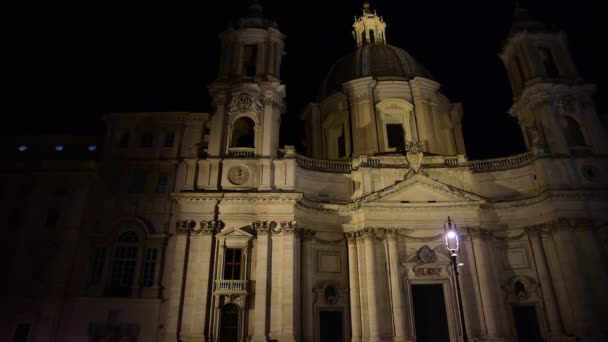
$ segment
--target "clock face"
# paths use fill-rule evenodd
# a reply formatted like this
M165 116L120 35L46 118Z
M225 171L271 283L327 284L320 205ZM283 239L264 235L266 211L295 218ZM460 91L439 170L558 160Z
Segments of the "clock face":
M240 185L245 184L248 180L250 175L249 171L246 167L242 166L235 166L231 168L230 168L227 175L228 179L232 184L236 185Z

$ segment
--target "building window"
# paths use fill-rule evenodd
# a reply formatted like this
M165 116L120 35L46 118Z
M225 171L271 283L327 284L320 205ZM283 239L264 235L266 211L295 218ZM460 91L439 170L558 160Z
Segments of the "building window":
M561 120L562 127L566 138L566 141L569 147L577 147L586 146L585 140L579 125L576 120L570 117L564 116Z
M31 325L28 323L18 323L15 328L13 339L12 341L15 342L28 342L30 333Z
M103 270L105 258L106 249L102 247L96 247L94 253L93 258L91 264L91 268L89 278L89 285L96 285L100 283L103 276Z
M154 286L154 280L156 264L158 252L158 248L147 248L144 258L143 273L142 283L143 287L150 287Z
M12 209L12 211L8 217L8 226L11 228L18 228L22 226L24 217L23 208L19 207Z
M225 280L237 280L241 279L241 261L242 251L241 249L227 248L225 251L224 277Z
M343 124L341 134L338 138L338 156L339 158L343 158L346 157L346 150L345 135L345 131L344 126Z
M116 193L120 192L121 181L121 177L119 174L116 174L112 175L110 186L110 190L112 193Z
M129 185L129 193L144 193L145 191L147 179L147 172L144 170L138 170L134 171L131 177Z
M370 42L371 44L375 43L375 35L374 30L370 30L369 32L370 36Z
M153 136L152 132L144 132L142 136L141 135L141 140L140 147L145 148L149 148L153 146Z
M125 132L120 136L119 143L119 147L122 148L127 148L129 144L129 132Z
M256 76L257 52L257 44L248 44L243 46L243 71L246 76Z
M175 138L175 136L174 132L168 132L165 134L164 147L173 147Z
M60 214L60 210L57 208L49 208L47 214L45 225L48 228L52 228L56 227L59 220Z
M393 148L402 149L405 147L404 134L403 126L400 124L387 124L386 126L388 145L389 148Z
M254 147L254 140L255 136L254 129L255 124L253 120L247 117L241 117L234 122L233 127L232 138L231 143L231 147Z
M168 173L166 172L162 172L160 173L159 173L157 182L156 187L156 193L166 193L168 190Z
M559 75L558 69L553 56L550 49L545 47L539 47L540 55L546 72L548 77L553 78L557 78Z
M134 284L134 280L138 254L138 250L139 238L135 232L130 231L122 234L119 238L114 250L112 258L112 268L109 286L106 289L106 295L111 296L123 297L131 295L131 288Z

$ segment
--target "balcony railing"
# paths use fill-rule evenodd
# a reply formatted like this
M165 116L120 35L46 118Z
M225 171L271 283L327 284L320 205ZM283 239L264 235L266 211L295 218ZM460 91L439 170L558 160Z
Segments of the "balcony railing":
M255 158L255 148L239 147L230 147L228 150L228 156L231 158Z
M247 286L248 280L215 280L215 293L223 293L227 294L236 293L247 293Z
M519 155L502 158L490 159L473 161L469 162L470 168L475 171L493 171L513 168L525 165L537 158L533 153L527 152Z
M344 173L348 173L352 171L352 166L351 161L344 161L328 160L316 159L303 156L298 154L296 158L297 163L303 168L312 170L328 172Z

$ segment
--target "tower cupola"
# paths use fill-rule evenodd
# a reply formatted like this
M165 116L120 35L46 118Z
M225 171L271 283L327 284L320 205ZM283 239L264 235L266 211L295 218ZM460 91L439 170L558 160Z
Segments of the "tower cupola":
M363 6L363 11L360 17L355 17L353 25L353 36L358 47L368 44L386 44L386 39L385 34L386 24L381 16L377 15L376 10L372 11L368 2L365 2Z

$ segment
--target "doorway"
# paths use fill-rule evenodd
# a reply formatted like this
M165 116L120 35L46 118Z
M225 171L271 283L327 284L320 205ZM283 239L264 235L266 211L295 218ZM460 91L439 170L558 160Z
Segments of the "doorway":
M540 329L535 307L533 306L516 306L512 308L513 312L518 340L520 342L536 342L543 341L542 337L540 333Z
M223 306L221 314L220 329L220 342L238 342L238 332L239 310L238 306L234 304L230 303Z
M415 285L411 285L413 303L415 327L416 342L450 342L444 293L442 284L425 284Z
M338 342L343 341L343 312L339 311L320 311L319 316L319 330L320 342Z

